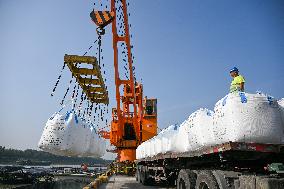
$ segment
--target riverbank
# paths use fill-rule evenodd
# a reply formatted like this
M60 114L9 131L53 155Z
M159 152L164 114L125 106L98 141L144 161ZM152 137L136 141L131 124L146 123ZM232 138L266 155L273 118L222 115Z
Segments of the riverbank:
M82 164L82 163L90 165L102 164L106 165L110 163L112 161L110 160L106 160L101 158L83 157L73 157L54 155L47 152L45 152L37 150L28 149L26 150L8 149L3 146L0 146L0 164L10 164L15 165L20 163L25 165L29 164L36 165L46 165L47 163L52 164L73 165ZM32 163L27 163L30 162Z
M0 189L4 188L10 189L14 188L29 189L29 188L38 189L44 188L49 189L78 188L82 188L86 185L92 182L103 172L108 168L104 166L88 167L83 170L80 165L62 165L40 166L12 166L2 165L0 168Z

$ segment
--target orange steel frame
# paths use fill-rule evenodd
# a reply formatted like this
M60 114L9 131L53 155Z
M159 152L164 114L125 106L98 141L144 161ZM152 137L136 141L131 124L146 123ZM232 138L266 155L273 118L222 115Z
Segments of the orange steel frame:
M117 159L119 162L128 161L133 162L136 158L136 148L142 142L151 138L157 134L157 111L150 115L146 114L146 102L153 102L156 106L156 99L151 99L143 98L143 88L142 84L136 83L134 79L130 39L126 0L121 0L125 31L125 35L123 36L118 35L117 30L116 10L115 6L116 4L115 0L111 0L111 12L114 16L112 23L113 44L114 56L114 69L115 75L116 97L117 107L112 109L112 115L111 128L110 132L102 131L101 135L107 139L110 139L110 143L116 147L115 151L118 155ZM129 79L120 80L119 70L118 49L118 45L120 42L124 42L126 46L129 72ZM128 132L133 138L126 138L125 130L127 126L132 128ZM120 90L123 86L123 93L122 96Z
M133 63L131 51L129 28L128 22L127 5L126 0L121 0L122 4L122 9L124 21L125 32L125 36L118 36L116 24L117 25L115 4L115 0L111 0L111 9L114 13L114 18L115 18L112 22L113 44L114 56L115 79L116 91L116 96L117 108L113 110L111 126L110 138L110 142L117 148L118 157L118 161L134 161L136 158L136 149L138 145L142 142L142 135L145 135L147 133L143 133L143 102L143 89L142 84L135 83L133 73ZM123 41L126 45L128 60L129 76L129 80L121 80L119 76L118 47L118 43ZM134 130L136 138L133 140L124 140L124 134L125 124L133 125ZM152 130L147 134L146 138L150 138L156 135L157 131L157 119L154 119L154 121L152 124ZM120 86L124 86L123 95L121 97L120 91ZM133 112L130 111L132 105Z
M124 21L125 33L124 37L117 34L116 21L115 0L111 0L111 9L114 13L114 18L115 18L112 22L113 44L114 56L115 80L116 92L116 96L117 108L113 110L112 120L111 124L110 141L117 149L118 157L118 161L134 161L136 158L136 149L138 145L142 142L141 137L142 133L140 125L142 124L142 120L141 120L143 112L142 102L143 94L143 89L141 84L138 85L134 83L133 69L131 51L129 30L127 9L126 0L121 0L122 4L122 9ZM118 64L118 49L117 47L119 42L124 42L126 45L128 62L129 74L129 80L121 80L119 76ZM126 123L128 123L133 126L136 138L136 140L124 140L124 127ZM157 129L157 123L153 128L153 136L156 135ZM124 88L124 93L122 97L120 93L120 88L123 84ZM130 113L130 109L131 105L133 108L133 113ZM124 105L121 109L121 102Z

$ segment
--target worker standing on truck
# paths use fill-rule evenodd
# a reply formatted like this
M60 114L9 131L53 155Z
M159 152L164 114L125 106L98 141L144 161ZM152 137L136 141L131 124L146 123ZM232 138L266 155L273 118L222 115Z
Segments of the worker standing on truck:
M230 93L242 91L240 92L244 92L244 87L245 81L244 77L239 74L239 72L238 68L234 67L230 70L230 74L233 78L232 82L231 83L230 89Z

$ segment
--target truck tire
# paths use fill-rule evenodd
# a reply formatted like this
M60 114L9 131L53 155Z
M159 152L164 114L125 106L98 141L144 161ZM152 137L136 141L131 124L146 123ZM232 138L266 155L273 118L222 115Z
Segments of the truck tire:
M196 189L219 189L219 187L215 177L214 176L211 172L212 171L202 171L198 173L196 183Z
M138 181L138 170L136 170L135 177L136 181Z
M136 172L136 182L137 180L140 184L141 182L141 177L140 179L141 175L139 174L141 174L139 169L137 169Z
M139 170L140 176L140 180L143 185L145 185L146 184L145 179L146 181L145 175L146 177L144 168L142 165L140 172Z
M179 172L177 180L177 189L194 189L195 187L196 178L195 180L195 174L189 170L181 169Z
M166 181L167 185L170 186L175 186L177 178L177 176L170 176L172 177L168 177Z
M142 184L148 186L153 184L153 179L149 177L149 174L145 167L143 166L140 172L140 179Z

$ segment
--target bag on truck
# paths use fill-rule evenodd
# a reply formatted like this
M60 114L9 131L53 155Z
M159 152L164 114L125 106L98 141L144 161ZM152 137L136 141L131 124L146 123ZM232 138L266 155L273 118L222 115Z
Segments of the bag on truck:
M176 124L177 125L172 125L167 128L166 129L164 133L163 132L162 143L162 149L163 153L165 153L171 151L176 151L176 146L175 141L176 143L176 138L178 131L178 125Z
M243 93L233 93L229 94L225 97L216 103L214 110L213 121L213 130L216 144L232 141L230 142L239 142L262 143L273 143L277 144L281 143L281 139L283 136L283 132L281 127L282 121L277 101L272 97L262 94L253 94Z
M201 129L200 122L203 117L203 112L208 110L202 109L200 109L190 115L186 121L185 121L180 125L176 139L176 146L177 150L181 152L188 151L193 151L201 147L203 147L204 143L203 135ZM211 122L205 123L207 120L208 122L207 118L206 120L202 120L202 123L204 123L207 125L204 127L210 127L208 124Z
M172 125L164 129L154 138L153 142L154 144L155 154L164 153L168 152L169 151L174 151L175 149L175 142L174 137L177 133L177 130L178 126L176 125Z
M137 158L151 157L159 153L164 153L169 151L174 152L188 152L197 150L203 147L207 147L228 142L264 143L277 144L284 144L284 99L279 100L278 103L273 97L260 93L252 94L240 92L238 93L230 93L216 103L213 112L207 109L200 109L193 113L178 127L171 126L165 129L155 137L141 144L137 150Z
M279 100L278 99L278 104L280 109L282 120L282 124L283 134L282 137L283 135L282 140L282 144L284 144L284 98L283 98Z

